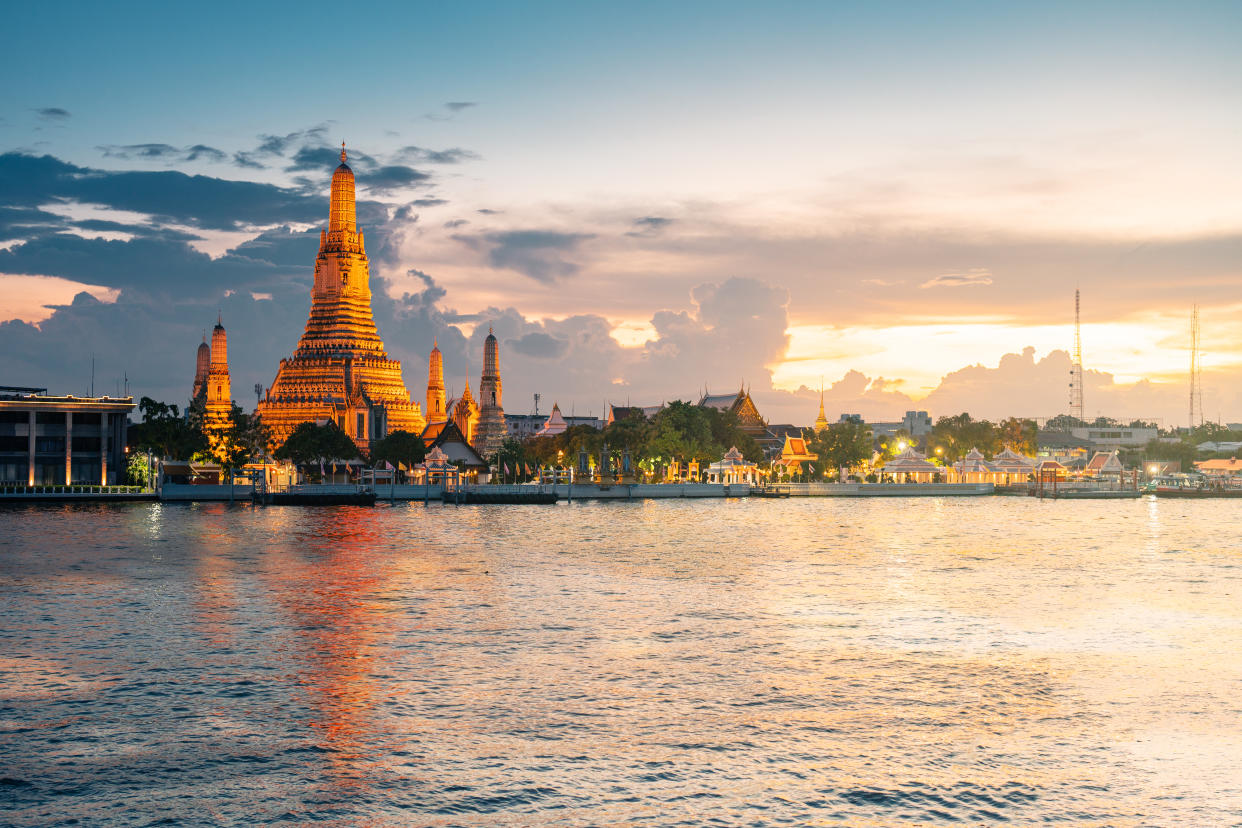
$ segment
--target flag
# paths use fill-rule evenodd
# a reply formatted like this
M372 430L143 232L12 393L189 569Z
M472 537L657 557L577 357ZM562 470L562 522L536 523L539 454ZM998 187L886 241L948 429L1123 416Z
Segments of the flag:
M319 468L321 477L326 474L322 458L320 458L319 463Z
M389 461L385 460L384 463L384 468L389 471L393 471L395 469Z
M510 473L509 467L508 467L507 463L504 463L503 466L505 475L509 475Z

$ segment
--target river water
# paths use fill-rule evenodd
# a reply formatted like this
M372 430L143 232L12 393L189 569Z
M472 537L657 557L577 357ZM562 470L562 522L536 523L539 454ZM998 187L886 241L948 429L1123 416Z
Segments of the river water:
M1235 501L1040 501L1024 498L674 501L533 506L320 508L135 504L3 508L0 524L0 824L655 825L869 825L1015 822L1121 826L1242 824L1242 505Z

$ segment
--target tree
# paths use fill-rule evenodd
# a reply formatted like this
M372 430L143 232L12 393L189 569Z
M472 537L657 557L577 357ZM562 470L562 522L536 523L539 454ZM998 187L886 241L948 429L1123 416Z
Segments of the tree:
M990 458L1000 450L1002 444L1001 431L993 424L986 420L973 420L968 413L964 412L958 415L942 417L937 421L928 439L928 444L943 449L943 458L946 463L952 463L964 457L972 448L976 448Z
M1038 428L1034 420L1009 417L998 425L999 437L1003 447L1007 447L1016 452L1033 457L1037 451L1037 440Z
M426 454L426 445L420 436L403 430L396 430L372 444L369 460L374 466L386 461L395 467L404 464L407 468L424 461Z
M819 456L819 465L828 470L856 467L872 456L872 436L870 427L865 424L852 421L831 424L813 437L810 443L811 451Z
M524 466L531 460L524 446L516 440L509 438L504 441L495 458L497 473L502 482L506 479L518 479L525 480L530 476L526 474Z
M200 428L189 418L183 417L176 404L166 404L145 396L140 399L139 408L143 416L143 421L129 429L130 445L143 452L149 451L157 457L168 459L187 459L196 453L205 450L207 446L206 440Z
M1044 429L1048 431L1068 432L1075 428L1079 428L1087 426L1085 422L1077 418L1067 414L1062 414L1051 418L1045 422Z
M648 455L684 462L695 460L710 462L720 457L726 449L721 447L713 439L711 426L706 409L684 401L674 401L659 412L652 421L654 431Z
M275 456L280 459L288 460L298 465L304 465L324 461L353 459L360 456L357 445L331 420L322 426L312 422L304 422L298 425L283 445L275 451Z
M711 430L713 442L727 451L729 447L736 447L748 461L759 463L765 459L763 451L754 437L742 429L736 414L731 411L723 411L713 408L705 408ZM723 453L712 459L718 459Z

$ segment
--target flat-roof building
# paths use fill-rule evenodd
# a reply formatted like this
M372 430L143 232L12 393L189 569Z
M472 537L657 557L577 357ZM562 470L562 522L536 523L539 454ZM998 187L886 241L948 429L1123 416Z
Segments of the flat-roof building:
M0 482L12 485L116 485L124 476L128 415L135 407L132 397L107 397L49 396L43 388L0 386Z

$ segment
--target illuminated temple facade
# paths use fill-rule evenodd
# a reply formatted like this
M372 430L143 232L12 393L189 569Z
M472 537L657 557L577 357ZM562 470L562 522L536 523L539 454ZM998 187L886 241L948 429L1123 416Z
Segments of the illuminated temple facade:
M213 329L211 346L208 355L208 370L204 381L205 401L204 428L213 451L217 448L222 436L230 427L232 408L231 385L227 357L227 334L222 322L222 318L218 317L217 323ZM200 345L199 353L200 361L204 351Z
M341 163L333 173L328 228L323 230L314 272L309 320L291 359L282 359L275 379L257 409L277 445L284 442L300 422L333 420L364 450L391 431L404 430L418 435L426 425L419 403L412 401L402 377L400 361L388 358L373 317L364 235L357 228L355 206L355 179L342 144Z

